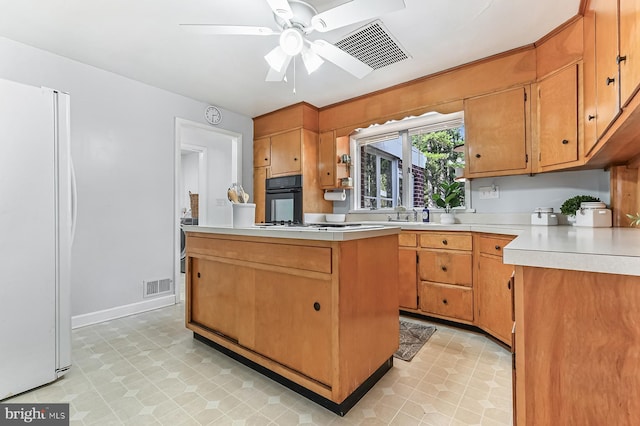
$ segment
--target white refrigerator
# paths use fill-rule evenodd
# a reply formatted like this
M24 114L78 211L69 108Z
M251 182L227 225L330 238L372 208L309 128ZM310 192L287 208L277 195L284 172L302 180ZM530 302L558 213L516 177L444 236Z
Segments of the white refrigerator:
M75 223L76 201L69 138L69 95L50 89L30 86L0 79L0 339L0 400L4 399L56 380L71 367L70 266L70 252Z

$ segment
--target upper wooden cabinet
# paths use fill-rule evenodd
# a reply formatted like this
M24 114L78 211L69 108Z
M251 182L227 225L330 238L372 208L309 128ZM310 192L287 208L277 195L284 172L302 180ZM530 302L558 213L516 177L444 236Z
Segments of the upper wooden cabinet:
M579 159L578 103L578 78L579 66L574 64L546 78L538 83L537 88L538 99L537 104L538 111L537 118L537 123L539 147L538 159L540 168L574 162Z
M334 131L330 131L321 133L319 138L318 165L318 172L320 184L322 188L327 189L342 187L341 180L349 176L349 171L350 163L341 163L341 156L344 154L350 155L349 144L349 136L344 136L336 138Z
M476 177L529 173L531 169L528 159L529 149L529 132L527 128L530 114L530 109L527 99L528 86L482 96L466 99L464 103L465 123L467 177Z
M253 147L253 157L254 167L260 167L269 166L271 161L271 142L269 137L254 140Z
M638 89L640 82L640 0L619 0L619 18L620 50L619 48L621 105L625 106Z
M302 134L300 129L296 129L288 132L272 136L271 139L271 176L291 175L300 174L302 170Z
M585 107L585 152L589 151L608 128L620 110L619 96L618 53L618 20L617 2L609 0L592 0L585 11L584 29Z

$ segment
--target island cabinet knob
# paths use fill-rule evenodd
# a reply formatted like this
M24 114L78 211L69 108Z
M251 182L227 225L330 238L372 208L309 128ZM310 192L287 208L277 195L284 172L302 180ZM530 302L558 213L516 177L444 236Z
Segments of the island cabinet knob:
M447 271L447 267L444 265L442 265L441 268L441 270L445 272Z
M562 141L562 145L563 144L565 145L569 143L569 140L565 139L563 139Z
M319 302L315 302L313 306L315 311L319 311L321 308L321 306Z
M501 248L501 246L499 245L495 245L495 250L498 250L498 252Z
M481 154L476 154L475 157L477 158L481 158Z
M449 244L448 243L448 242L445 238L443 241L442 239L442 244L445 245Z
M198 272L197 275L198 278L202 277L201 276L200 272Z
M443 304L447 305L448 303L447 299L443 299L442 302Z

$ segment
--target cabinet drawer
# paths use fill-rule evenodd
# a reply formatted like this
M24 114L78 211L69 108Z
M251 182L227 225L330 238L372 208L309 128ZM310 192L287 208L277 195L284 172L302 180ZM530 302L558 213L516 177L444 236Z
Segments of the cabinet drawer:
M469 321L473 321L473 293L471 288L462 287L428 282L420 282L420 309L426 312Z
M499 256L502 257L504 246L508 244L515 237L499 237L481 236L478 238L479 250L482 253Z
M420 280L427 281L431 281L472 287L472 253L424 250L419 251L419 252L419 274Z
M399 235L399 246L408 247L416 247L417 241L417 237L416 233L401 232Z
M424 248L448 249L455 250L472 250L472 235L468 233L438 233L426 232L421 234L420 235L420 246Z

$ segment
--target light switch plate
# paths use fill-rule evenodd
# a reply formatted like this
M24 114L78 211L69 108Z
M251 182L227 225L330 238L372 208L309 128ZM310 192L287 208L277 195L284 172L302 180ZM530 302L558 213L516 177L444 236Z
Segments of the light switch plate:
M488 199L498 199L499 197L499 187L494 185L495 186L481 187L479 189L479 199L483 200Z

